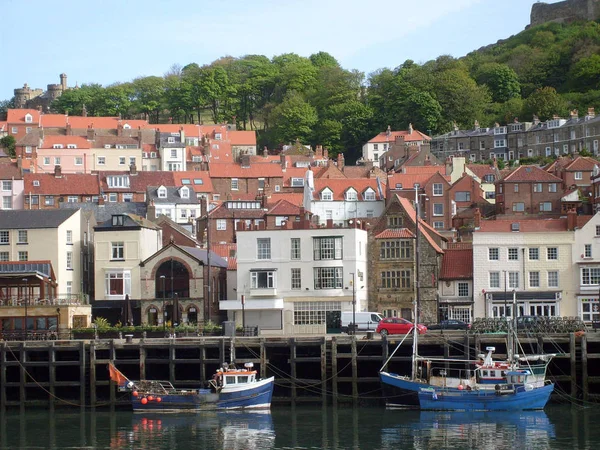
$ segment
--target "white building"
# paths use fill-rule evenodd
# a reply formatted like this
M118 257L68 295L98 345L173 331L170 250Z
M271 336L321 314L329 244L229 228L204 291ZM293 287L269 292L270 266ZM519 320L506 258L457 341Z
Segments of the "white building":
M369 161L372 162L374 167L380 167L380 157L391 148L391 146L400 136L403 140L405 145L413 145L418 146L425 143L428 143L431 139L430 137L418 131L413 129L410 123L408 130L400 131L391 131L390 127L384 132L382 132L377 135L364 144L362 148L362 158L365 162Z
M573 264L573 247L575 240L574 228L585 220L584 216L577 217L573 212L566 218L555 219L507 220L480 221L477 213L475 219L476 230L473 235L473 267L474 317L514 317L513 300L518 304L518 315L553 316L575 316L577 309L576 294L578 287L574 285Z
M576 315L586 322L600 321L600 302L599 298L600 290L600 213L596 213L586 224L575 230L575 237L574 248L572 254L574 284L576 291L577 299L577 311L570 315Z
M355 311L365 311L367 307L367 231L357 228L310 228L309 221L303 220L292 231L292 223L287 223L284 230L237 231L237 299L221 301L220 308L228 312L229 320L235 320L237 325L258 326L262 334L278 335L311 334L323 334L329 331L339 331L339 321L342 311L352 311L355 299Z
M154 209L154 216L164 215L180 225L185 226L188 231L192 231L192 224L201 214L201 205L194 191L191 186L184 185L180 187L160 186L148 186L146 197L148 202Z
M305 177L303 207L319 218L319 225L323 226L331 219L336 226L344 226L349 219L372 218L381 216L385 208L385 186L381 185L377 178L361 178L319 179L313 180L312 170L307 170Z

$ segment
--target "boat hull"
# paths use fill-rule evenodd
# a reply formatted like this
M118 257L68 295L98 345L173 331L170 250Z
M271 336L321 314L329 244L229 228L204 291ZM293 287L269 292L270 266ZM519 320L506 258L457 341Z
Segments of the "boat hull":
M380 378L386 398L387 405L391 407L400 407L417 408L421 410L481 411L506 411L539 410L543 409L547 403L554 388L554 384L549 383L541 387L527 389L523 386L518 386L513 389L503 389L498 391L490 389L460 390L453 388L442 388L429 385L425 383L416 382L397 375L381 372Z
M155 397L151 400L147 397L131 397L133 412L169 412L238 409L266 409L270 407L274 383L274 377L252 383L245 386L238 386L234 389L223 389L220 393L215 393L207 389L184 391L162 395L159 402Z

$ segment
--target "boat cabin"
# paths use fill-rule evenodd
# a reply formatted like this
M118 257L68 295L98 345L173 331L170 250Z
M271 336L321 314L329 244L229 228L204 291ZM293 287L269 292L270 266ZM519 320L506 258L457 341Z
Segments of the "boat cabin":
M246 363L243 369L239 369L232 365L224 364L223 368L218 369L215 375L217 383L222 387L251 383L255 383L257 374L256 370L252 370L253 366L253 363Z

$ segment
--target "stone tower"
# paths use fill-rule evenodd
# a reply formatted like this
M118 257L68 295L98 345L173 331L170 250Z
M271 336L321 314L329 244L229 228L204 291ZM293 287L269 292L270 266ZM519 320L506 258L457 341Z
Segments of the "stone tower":
M600 18L600 0L567 0L551 4L540 2L533 4L531 12L530 26L534 26L549 22L558 22L560 23L581 20L588 21L592 21Z

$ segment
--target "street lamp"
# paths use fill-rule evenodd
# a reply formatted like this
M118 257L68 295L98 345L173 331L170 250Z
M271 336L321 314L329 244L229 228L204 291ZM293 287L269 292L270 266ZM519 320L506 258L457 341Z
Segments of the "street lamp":
M165 275L161 275L160 278L162 281L162 307L163 331L167 330L166 329L165 318L166 320L165 301Z
M352 276L352 295L353 293L352 302L352 318L353 316L352 325L352 334L355 335L356 333L356 322L355 318L356 302L356 298L355 277L355 273L350 273Z
M28 327L27 323L28 321L28 278L24 278L21 280L25 282L25 297L24 295L25 301L25 339L27 339L27 335Z

